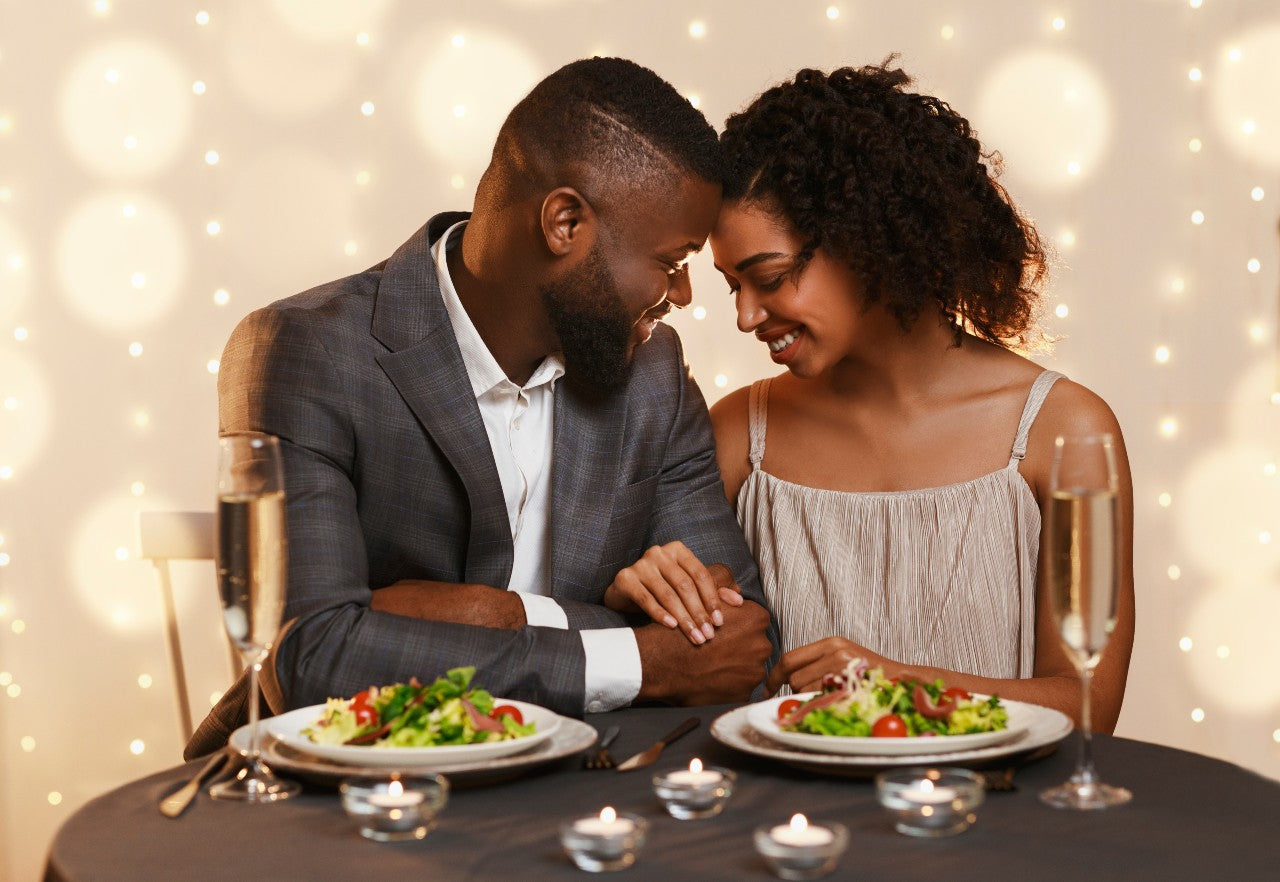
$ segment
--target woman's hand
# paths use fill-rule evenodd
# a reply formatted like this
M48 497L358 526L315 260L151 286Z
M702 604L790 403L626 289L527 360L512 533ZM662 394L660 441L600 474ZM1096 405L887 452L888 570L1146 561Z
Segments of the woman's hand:
M820 690L823 676L829 673L841 673L850 661L856 658L863 658L870 667L882 667L886 676L900 675L904 667L850 640L840 637L828 637L792 650L783 655L770 673L766 685L769 694L774 694L785 684L790 686L794 693Z
M724 623L720 602L736 607L741 606L743 601L731 571L723 564L704 565L682 542L674 541L649 548L636 563L620 571L605 592L603 600L606 606L620 612L641 611L668 628L681 628L694 644L701 644L714 636L715 628Z

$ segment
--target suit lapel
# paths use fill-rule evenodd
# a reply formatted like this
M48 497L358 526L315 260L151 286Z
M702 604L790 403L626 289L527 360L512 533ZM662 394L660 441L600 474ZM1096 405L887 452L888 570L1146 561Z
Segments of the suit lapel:
M506 507L488 438L442 298L430 251L431 243L465 214L437 215L389 258L377 293L372 332L389 350L377 359L396 389L453 468L466 489L471 507L471 525L464 579L469 582L504 588L509 584L514 552Z
M625 428L626 395L613 395L602 401L586 396L563 379L557 384L555 397L554 453L551 500L552 585L556 595L565 592L573 599L597 603L599 586L592 584L592 578L607 537Z

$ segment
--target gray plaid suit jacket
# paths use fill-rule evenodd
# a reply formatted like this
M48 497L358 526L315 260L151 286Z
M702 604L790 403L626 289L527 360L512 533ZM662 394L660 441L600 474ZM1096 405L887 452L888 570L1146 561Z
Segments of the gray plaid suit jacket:
M220 428L269 432L283 440L290 567L284 630L263 672L264 712L280 712L415 676L428 681L452 666L475 664L477 681L496 694L535 702L574 716L584 712L584 654L577 630L626 626L627 619L599 604L616 571L635 562L647 547L679 538L703 561L729 564L745 596L766 606L753 560L723 491L704 399L688 372L676 333L660 323L648 343L638 348L626 389L604 398L591 397L564 380L556 385L551 513L552 595L566 611L570 630L528 626L516 632L421 620L370 610L371 590L408 578L507 586L513 563L513 541L496 466L438 285L430 247L446 228L466 214L438 214L384 262L364 272L274 303L247 316L235 330L224 352L219 373ZM242 676L200 727L185 751L189 758L217 749L247 716L247 684Z

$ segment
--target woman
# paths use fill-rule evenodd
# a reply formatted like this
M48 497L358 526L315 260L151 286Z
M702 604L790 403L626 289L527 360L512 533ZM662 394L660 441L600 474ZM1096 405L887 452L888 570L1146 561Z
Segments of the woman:
M942 676L950 686L1056 707L1079 720L1079 678L1060 645L1038 556L1055 436L1110 433L1117 440L1122 544L1118 620L1094 679L1093 726L1110 733L1119 714L1133 638L1132 485L1116 419L1102 398L1009 350L1029 338L1046 263L1035 229L1015 210L966 120L939 99L908 92L909 76L885 64L878 67L801 72L728 119L722 139L729 169L723 209L711 240L716 262L736 297L739 330L756 335L788 373L737 391L718 403L712 413L723 478L757 558L785 651L768 684L805 691L858 655L884 666L888 675Z
M939 99L908 92L909 76L885 65L800 73L728 119L722 141L729 167L720 217L710 239L715 259L735 298L739 330L756 335L787 373L729 394L711 410L725 488L757 558L765 591L780 628L784 654L770 676L769 688L809 689L859 655L893 676L942 677L949 686L1055 707L1080 721L1079 680L1060 645L1038 559L1055 436L1110 433L1115 439L1120 476L1121 564L1116 627L1093 679L1092 724L1096 730L1113 731L1122 700L1134 629L1131 480L1116 418L1100 397L1010 350L1029 340L1046 266L1039 238L995 179L998 159L984 154L967 121ZM695 592L686 591L684 605L696 620L704 615Z

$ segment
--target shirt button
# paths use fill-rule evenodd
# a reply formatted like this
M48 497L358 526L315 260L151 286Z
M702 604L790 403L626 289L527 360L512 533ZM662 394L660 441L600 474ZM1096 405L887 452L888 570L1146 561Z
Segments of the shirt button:
M588 712L595 713L601 712L603 710L603 706L601 702L597 700L590 701L586 708Z

